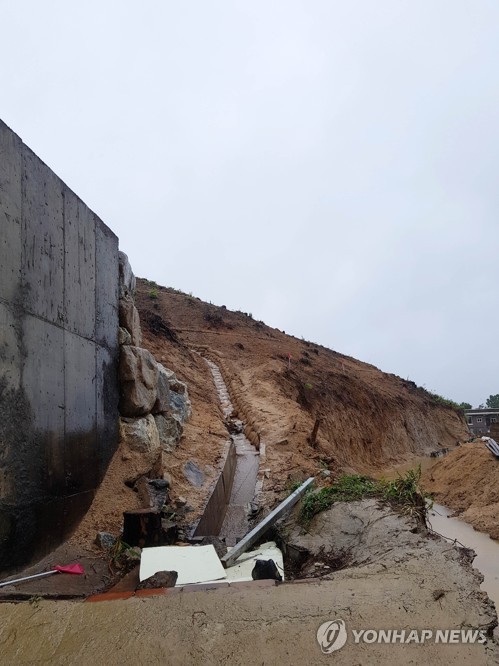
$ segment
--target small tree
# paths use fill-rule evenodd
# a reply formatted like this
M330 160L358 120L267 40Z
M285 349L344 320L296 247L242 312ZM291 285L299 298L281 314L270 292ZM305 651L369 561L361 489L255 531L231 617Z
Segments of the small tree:
M487 397L486 404L487 408L499 408L499 394L494 394L496 395L490 395L488 399Z
M461 410L468 410L472 409L472 405L471 404L466 402L462 402L459 406Z

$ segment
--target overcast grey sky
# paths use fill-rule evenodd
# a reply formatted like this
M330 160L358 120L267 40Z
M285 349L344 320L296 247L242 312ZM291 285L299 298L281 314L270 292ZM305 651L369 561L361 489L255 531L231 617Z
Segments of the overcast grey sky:
M498 0L307 0L144 1L112 0L0 0L1 40L0 117L115 231L137 274L231 308L251 312L256 319L374 364L452 399L478 404L499 390L498 318L499 234L499 6Z

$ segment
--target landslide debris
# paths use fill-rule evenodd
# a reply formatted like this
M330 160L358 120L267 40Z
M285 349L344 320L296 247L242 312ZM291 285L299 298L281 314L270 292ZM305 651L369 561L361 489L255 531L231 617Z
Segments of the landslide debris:
M482 441L478 440L458 447L442 458L424 472L422 482L426 490L432 494L438 502L453 509L459 514L461 519L472 525L476 529L487 533L494 539L499 539L499 462L485 446Z
M223 368L225 382L244 412L244 420L251 429L252 439L263 442L261 467L266 473L260 498L269 506L279 500L291 482L302 480L325 466L334 476L344 471L368 474L456 444L469 436L463 415L413 383L311 342L297 339L254 319L247 313L230 311L224 306L218 307L174 289L161 287L140 278L137 282L136 303L142 321L164 322L153 326L143 326L143 345L161 362L174 369L188 385L193 407L192 423L186 426L182 445L177 451L185 465L188 455L211 466L210 451L220 452L220 444L212 445L212 433L223 435L223 420L220 415L217 398L204 363L192 350L200 350ZM163 325L172 335L162 334ZM212 418L218 411L216 427Z
M483 577L472 565L474 551L450 545L438 536L429 535L410 515L403 515L378 499L370 498L349 502L337 501L329 508L316 514L305 526L300 518L300 508L279 526L280 544L285 553L285 575L300 578L320 578L324 580L334 580L340 587L343 581L361 579L365 581L366 594L375 581L383 580L386 600L398 596L401 588L407 587L407 594L399 607L399 624L407 625L412 617L423 614L427 626L437 627L443 620L446 626L471 627L485 631L491 642L489 647L497 660L498 645L492 639L493 631L497 624L497 615L494 605L480 587ZM386 616L398 610L387 607L378 611ZM364 605L370 604L366 597Z

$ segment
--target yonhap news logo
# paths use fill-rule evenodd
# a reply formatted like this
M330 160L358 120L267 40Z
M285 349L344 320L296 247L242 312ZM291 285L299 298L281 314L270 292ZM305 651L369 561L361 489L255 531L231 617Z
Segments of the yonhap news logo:
M488 641L485 632L477 629L355 629L351 629L350 632L353 644L423 644L427 643L442 644L484 644ZM330 654L344 647L347 642L349 635L345 621L340 618L321 624L317 631L317 641L323 654Z
M345 622L341 619L339 619L324 623L320 626L317 632L317 640L324 654L329 654L342 648L345 644L347 640L347 632Z

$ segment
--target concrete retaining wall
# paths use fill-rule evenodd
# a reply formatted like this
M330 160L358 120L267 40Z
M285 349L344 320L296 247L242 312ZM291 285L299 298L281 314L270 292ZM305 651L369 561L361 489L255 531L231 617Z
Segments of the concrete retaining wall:
M237 461L235 446L232 441L229 446L224 466L207 503L193 536L214 536L218 535L222 526L231 494Z
M234 410L233 415L244 422L244 435L259 452L259 468L255 491L255 500L258 504L264 486L266 455L266 447L262 438L257 418L252 407L246 399L239 377L229 367L225 359L219 352L204 345L196 345L195 348L201 355L215 363L219 369L229 394L230 400ZM228 456L224 467L193 536L209 536L218 535L229 503L236 466L235 448L232 443L234 451L234 460L232 464ZM219 404L220 414L224 418L222 407ZM230 474L230 486L227 493L227 489Z
M118 320L118 239L86 205L0 120L0 551L0 569L16 567L46 552L65 538L86 510L118 444L118 386L117 382Z

